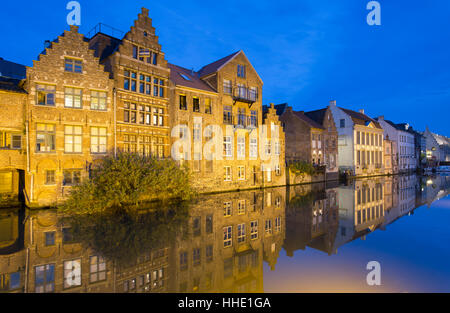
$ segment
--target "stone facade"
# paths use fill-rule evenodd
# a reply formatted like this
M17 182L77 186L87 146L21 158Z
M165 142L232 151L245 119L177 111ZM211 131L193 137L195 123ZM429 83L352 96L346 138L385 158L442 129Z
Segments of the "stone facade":
M53 205L63 200L70 192L71 186L88 177L91 164L114 150L114 109L112 99L112 82L97 58L83 35L79 34L77 26L71 26L70 31L66 31L45 50L27 71L26 89L28 93L25 121L29 143L28 171L26 177L26 189L30 205Z
M115 138L117 150L162 158L170 156L169 135L170 131L169 124L169 92L168 88L169 80L169 71L166 60L151 20L148 15L148 9L143 8L134 24L121 40L107 35L100 32L94 35L89 41L89 46L95 50L95 55L99 57L114 81L114 91L113 100L116 110L116 118L117 124Z
M285 185L284 134L273 106L263 111L262 100L262 81L257 73L243 52L239 51L222 59L205 66L197 72L175 65L169 65L171 69L171 107L172 142L173 146L172 157L188 164L192 171L194 184L202 192L236 190Z

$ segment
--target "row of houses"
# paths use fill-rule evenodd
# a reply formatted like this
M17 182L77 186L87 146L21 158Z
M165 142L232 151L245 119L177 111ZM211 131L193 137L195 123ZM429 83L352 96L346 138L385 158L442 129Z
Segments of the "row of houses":
M419 167L422 155L436 164L449 158L450 141L445 137L435 135L428 131L421 133L415 131L406 124L395 124L381 117L373 119L361 112L357 112L339 107L334 100L324 109L308 112L296 112L288 104L274 105L263 105L263 82L243 51L239 51L204 66L197 71L168 62L152 23L147 9L143 8L130 30L118 38L114 36L118 32L101 24L86 36L79 33L77 26L72 26L53 41L46 41L44 49L30 67L0 59L0 194L14 198L20 195L29 206L53 205L66 199L72 187L88 177L93 166L106 156L126 152L161 158L172 158L189 166L193 176L192 183L200 192L227 191L279 186L289 183L289 163L304 162L314 165L324 180L337 179L340 171L356 176L372 176L412 171Z
M280 186L285 184L284 137L274 106L262 111L262 81L242 50L234 53L194 71L168 62L157 37L147 9L143 8L134 24L121 39L111 36L105 26L98 27L87 36L79 33L77 26L73 26L55 39L45 43L45 48L30 68L0 59L0 130L1 134L0 169L0 194L23 194L27 205L43 206L56 204L66 198L72 187L88 177L93 166L107 155L127 152L160 158L172 157L182 163L187 162L193 174L192 183L202 192Z
M0 211L0 224L2 228L0 239L0 292L28 292L32 293L69 292L146 292L150 293L169 292L264 292L265 265L273 270L282 265L278 261L284 250L287 256L291 257L309 248L331 255L337 254L344 245L359 238L363 239L378 230L385 230L398 219L413 214L415 209L432 203L447 196L450 191L450 178L442 176L418 178L415 174L355 180L349 185L313 184L202 196L197 203L193 204L180 224L166 224L160 219L146 219L147 212L143 211L138 223L142 225L131 224L128 232L123 232L123 226L104 219L91 221L90 225L95 228L96 222L108 227L108 235L94 242L71 231L73 223L56 210L21 210L13 209ZM170 242L162 239L150 247L138 243L146 242L146 237L151 231L142 233L143 229L169 229ZM112 255L110 243L115 243Z

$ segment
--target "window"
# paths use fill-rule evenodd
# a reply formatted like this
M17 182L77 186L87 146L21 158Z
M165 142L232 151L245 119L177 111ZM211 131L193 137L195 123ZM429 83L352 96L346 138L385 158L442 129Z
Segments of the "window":
M137 104L135 103L130 103L126 102L124 105L124 122L129 123L137 123L137 114L138 116ZM150 116L150 113L148 113L146 121L149 120ZM151 109L150 108L149 106L147 112Z
M258 95L258 88L256 87L250 87L249 92L249 100L256 101L257 101Z
M240 200L238 203L238 215L242 215L245 214L246 206L246 201L244 200Z
M62 229L63 239L63 243L72 243L74 239L73 240L72 229L70 227L66 227Z
M107 94L106 92L96 91L91 91L91 109L93 110L106 111L107 107Z
M213 259L213 245L208 245L206 248L206 260L207 262L211 262Z
M281 233L281 217L277 217L276 219L275 217L275 232L279 233L280 231Z
M232 214L232 203L230 202L225 202L224 205L224 217L230 217Z
M200 112L200 103L199 98L195 97L193 99L193 111L196 112Z
M213 217L212 215L208 215L207 217L206 215L206 225L205 230L207 234L209 234L213 232Z
M229 80L224 80L223 85L223 92L226 94L232 94L232 82Z
M233 123L232 112L232 107L230 106L224 106L224 123L227 124L231 124Z
M232 149L232 140L231 136L225 136L224 139L224 156L227 157L231 157L233 156Z
M193 218L193 235L196 236L200 236L201 234L201 219L200 217L197 217Z
M241 78L245 78L246 76L246 67L242 65L237 65L237 76Z
M49 264L45 265L37 266L35 268L35 292L38 293L45 293L54 292L55 282L55 278L54 274L55 266L54 264Z
M267 141L266 139L265 146L265 153L267 156L271 155L271 141L269 138Z
M92 283L106 280L106 263L104 258L100 256L91 256L90 259L90 282Z
M245 224L238 224L237 227L237 233L238 231L237 238L237 242L240 243L245 242L246 233L245 232Z
M180 270L182 271L187 270L188 266L188 256L187 252L181 252L180 255Z
M65 87L65 107L68 108L81 108L82 106L82 89L72 88Z
M159 80L159 86L160 84L159 91L159 97L163 98L164 96L164 82L163 80Z
M55 104L55 98L56 88L55 86L47 85L38 85L36 86L37 96L37 102L36 100L37 105L50 106L54 106Z
M55 245L55 232L53 231L51 232L46 232L44 233L45 237L45 246L51 246Z
M359 131L358 131L356 136L357 140L357 143L358 145L361 144L361 140L360 135L361 135Z
M134 59L138 59L138 47L134 45L133 45L132 49L133 57Z
M80 126L72 126L66 125L65 128L65 153L81 153L82 151L82 127Z
M80 286L81 286L81 259L74 259L76 260L66 261L64 263L64 289Z
M91 153L97 154L100 153L106 153L107 151L107 128L101 127L91 127Z
M272 220L268 219L267 221L266 219L265 226L265 230L266 234L270 235L271 233L272 235Z
M345 119L341 119L340 122L340 128L345 128Z
M0 149L21 149L22 145L22 136L23 135L6 132L0 132Z
M137 80L137 73L126 70L124 72L124 88L125 90L129 90L135 92L136 92Z
M239 98L243 99L247 99L248 98L247 89L243 84L238 84L238 94Z
M55 140L56 136L55 125L51 124L37 124L36 141L36 152L55 152Z
M277 164L275 168L276 175L279 176L281 175L281 168L279 164Z
M130 153L136 153L137 151L137 136L135 135L129 134L125 134L123 137L124 147L124 151Z
M55 170L46 170L46 177L45 184L48 185L54 185L56 183L55 180Z
M258 238L258 222L257 220L250 222L251 228L251 239L254 240Z
M281 154L281 146L279 142L277 140L275 143L275 155L278 156ZM321 148L319 145L319 149ZM320 145L320 142L319 143Z
M245 137L238 137L237 142L237 157L240 159L245 159Z
M238 166L238 180L245 180L245 167L243 166Z
M251 110L250 122L250 126L255 127L257 127L258 123L258 120L257 111L253 110Z
M257 158L258 151L258 147L257 138L251 138L250 141L250 148L249 150L250 158Z
M231 167L227 166L225 166L224 169L225 170L224 181L232 181L232 176Z
M72 186L77 185L81 183L81 170L64 170L63 173L64 180L63 181L63 185L66 186Z
M207 98L206 100L205 98L205 113L208 114L212 114L212 103L211 99Z
M224 227L223 230L224 236L223 240L224 248L232 246L232 226L227 226L229 227Z
M184 95L180 95L179 102L180 100L180 110L187 110L187 97Z
M83 71L82 61L80 60L68 58L65 58L65 71L68 72L78 73L82 73Z
M201 249L199 248L194 248L193 251L193 265L196 266L200 265L201 263Z

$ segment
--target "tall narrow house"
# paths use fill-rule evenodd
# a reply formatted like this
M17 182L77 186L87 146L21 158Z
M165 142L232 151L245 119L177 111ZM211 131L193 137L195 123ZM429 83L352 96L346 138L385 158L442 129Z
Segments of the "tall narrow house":
M113 133L114 119L114 108L111 94L112 84L107 73L89 48L88 40L78 32L78 26L71 26L70 31L66 31L51 42L27 70L26 89L28 93L25 122L28 147L26 186L28 202L32 205L52 205L64 199L70 192L72 186L81 182L83 178L88 177L93 162L113 151L114 141Z
M148 15L148 9L143 8L134 24L122 38L116 38L107 34L108 29L104 27L97 28L97 33L90 38L89 44L114 81L113 103L115 108L117 124L114 137L118 151L135 153L162 158L170 156L169 138L168 112L169 100L168 85L170 72L166 60L151 20Z

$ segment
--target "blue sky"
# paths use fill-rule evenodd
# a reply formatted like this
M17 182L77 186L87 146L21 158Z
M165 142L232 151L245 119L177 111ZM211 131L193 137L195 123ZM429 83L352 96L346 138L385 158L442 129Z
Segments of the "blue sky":
M147 7L169 62L195 69L238 50L244 51L264 81L263 102L290 103L295 109L307 111L325 107L331 99L336 99L338 105L355 110L364 108L367 114L373 117L381 115L396 122L408 122L416 129L423 130L427 124L433 131L450 136L448 123L450 112L450 0L419 1L381 0L381 26L369 26L366 22L368 0L313 0L243 1L231 0L224 2L197 0L173 1L155 1L81 0L82 16L80 31L86 34L99 21L127 32L143 6ZM3 43L0 47L0 57L30 66L41 50L45 40L54 38L66 29L67 1L63 0L43 1L9 1L1 4L0 21Z

